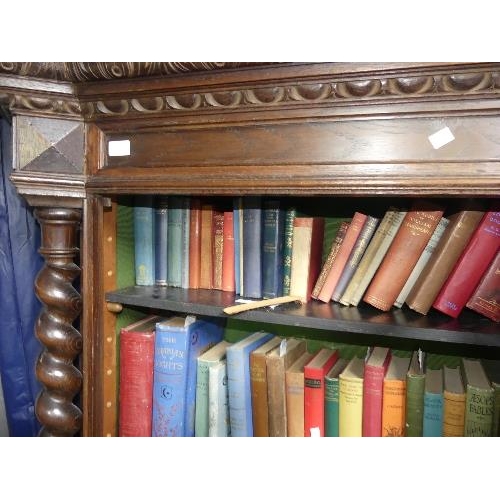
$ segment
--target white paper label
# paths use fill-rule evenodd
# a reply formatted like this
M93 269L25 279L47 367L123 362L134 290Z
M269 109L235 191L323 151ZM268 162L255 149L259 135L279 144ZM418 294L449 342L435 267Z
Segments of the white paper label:
M445 127L437 132L429 136L428 138L432 145L434 149L438 149L451 142L455 139L454 135L448 127Z
M117 140L115 141L109 141L108 146L108 156L130 156L130 140Z
M310 433L311 437L321 437L320 430L320 428L318 427L312 427L314 428L310 428Z
M283 339L280 343L279 356L282 357L286 354L287 348L287 339Z

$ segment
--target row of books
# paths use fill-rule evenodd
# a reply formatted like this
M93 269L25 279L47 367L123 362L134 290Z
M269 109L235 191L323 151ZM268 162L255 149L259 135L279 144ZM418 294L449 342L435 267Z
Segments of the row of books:
M150 316L121 329L120 339L119 436L276 436L485 436L498 435L500 414L500 362L463 358L461 367L426 369L424 354L416 350L411 358L397 355L388 348L373 347L365 358L342 359L339 350L324 347L313 353L308 352L305 339L283 338L261 330L253 333L232 344L223 338L224 331L218 320L188 316L168 317Z
M331 245L326 246L326 226L324 217L299 217L295 208L281 206L279 199L251 197L234 198L230 209L202 202L200 198L172 197L137 197L134 214L136 284L225 290L250 298L270 298L291 294L305 302L312 298L325 302L336 301L347 306L357 306L361 300L383 311L406 304L419 313L426 314L432 307L456 319L465 306L495 321L500 321L500 212L473 205L445 215L445 208L427 200L417 200L406 210L391 207L379 218L356 211L350 220L338 220Z

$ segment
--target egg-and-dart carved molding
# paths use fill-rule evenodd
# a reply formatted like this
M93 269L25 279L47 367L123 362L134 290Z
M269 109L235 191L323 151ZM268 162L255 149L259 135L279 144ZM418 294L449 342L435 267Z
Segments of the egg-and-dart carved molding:
M113 116L114 117L135 114L158 114L179 111L227 110L256 107L266 107L310 103L348 103L359 100L368 101L372 99L420 97L482 93L498 93L500 88L500 72L474 73L386 78L318 83L311 84L301 83L293 85L230 90L214 92L182 93L172 95L140 97L104 100L82 103L83 114L89 118Z
M78 99L63 99L49 95L38 95L36 96L16 94L10 91L3 93L0 90L0 105L7 109L12 113L18 112L37 115L37 114L48 115L57 115L77 118L82 116L82 108Z

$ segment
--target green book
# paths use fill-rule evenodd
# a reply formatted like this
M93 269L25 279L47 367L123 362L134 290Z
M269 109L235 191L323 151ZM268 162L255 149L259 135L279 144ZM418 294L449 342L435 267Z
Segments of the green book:
M283 296L290 295L291 272L292 252L293 230L294 220L296 216L296 207L291 207L286 210L285 215L285 226L284 230L285 234L284 237L285 239L283 249Z
M348 360L346 359L339 358L331 369L325 376L325 437L339 437L339 375L348 364Z
M406 378L407 389L406 406L406 437L419 437L423 435L424 392L425 388L424 355L420 350L413 352L408 372Z
M494 406L493 419L492 434L495 438L500 436L500 360L483 359L481 362L488 378L494 391Z

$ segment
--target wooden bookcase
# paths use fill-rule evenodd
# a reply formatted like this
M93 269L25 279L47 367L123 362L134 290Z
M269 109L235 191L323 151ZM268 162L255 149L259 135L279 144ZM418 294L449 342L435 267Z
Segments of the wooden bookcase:
M156 297L148 287L121 287L117 269L117 213L121 197L139 194L175 194L199 196L293 196L354 211L364 199L374 199L383 204L391 200L427 197L445 201L469 198L498 199L500 190L500 65L488 63L346 63L255 65L198 71L195 63L187 74L170 73L163 68L152 75L137 66L132 78L113 78L96 67L90 78L87 66L73 63L78 70L53 76L34 64L31 70L0 66L0 103L9 106L14 122L15 171L11 180L34 208L42 229L42 254L48 263L37 280L36 292L44 306L35 332L44 346L36 371L44 387L37 404L37 415L44 426L42 434L100 436L117 434L117 361L116 320L122 306L222 316L222 307L234 301L232 295L216 291L165 289ZM434 350L500 358L500 334L498 325L467 310L456 320L435 314L425 317L408 310L384 313L367 306L352 311L339 305L312 302L295 309L274 312L254 311L239 316L245 320L313 328L324 338L384 345L430 345ZM455 139L439 148L433 148L428 136L448 127ZM119 156L108 155L110 141L129 141L130 154ZM81 271L78 292L73 286Z

